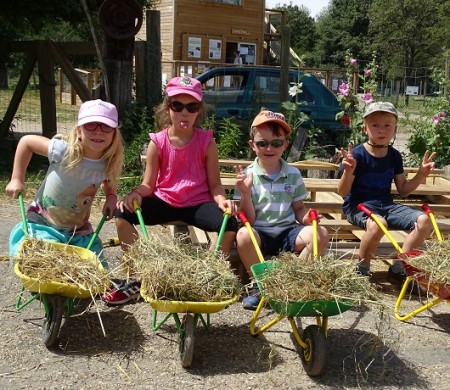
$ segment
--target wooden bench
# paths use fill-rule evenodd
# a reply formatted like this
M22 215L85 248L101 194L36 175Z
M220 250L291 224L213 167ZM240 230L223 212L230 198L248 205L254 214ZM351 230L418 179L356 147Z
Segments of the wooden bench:
M349 256L353 256L359 247L360 240L364 232L358 227L347 222L342 213L342 197L336 193L339 179L322 179L305 177L304 181L309 194L305 204L307 208L313 208L319 211L324 217L320 223L328 229L332 241L331 250L336 251L342 250ZM444 218L450 216L450 182L441 176L445 171L441 169L436 169L434 174L426 179L410 197L397 199L400 203L419 209L424 202L428 203L438 219L438 225L444 235L450 233L450 222ZM217 238L217 233L205 232L192 226L188 226L178 221L168 224L173 234L183 233L188 235L193 243L199 245L211 245ZM304 161L289 164L301 170L316 170L337 171L338 165L319 161ZM221 176L222 184L226 190L234 190L236 181L236 174L223 172ZM220 167L248 166L253 161L245 160L219 159ZM379 252L393 251L393 246L385 236L379 246ZM401 245L408 233L400 231L392 231L391 233L396 241ZM414 175L418 169L408 167L404 168L406 175ZM399 195L394 184L392 185L392 194ZM141 156L143 163L145 163L145 156ZM351 254L347 251L352 248Z

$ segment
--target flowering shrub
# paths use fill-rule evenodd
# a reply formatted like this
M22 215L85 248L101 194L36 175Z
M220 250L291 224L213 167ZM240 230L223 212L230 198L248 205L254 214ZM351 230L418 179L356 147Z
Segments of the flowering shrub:
M346 59L347 67L346 75L347 81L341 84L338 89L339 92L337 97L340 103L342 111L335 116L338 121L348 115L348 120L351 131L350 141L354 144L358 144L366 140L362 131L363 125L363 121L362 116L366 105L374 101L377 88L377 82L376 78L378 67L376 63L376 54L373 52L372 60L362 74L359 74L359 68L357 60L352 57L351 53L347 51ZM363 94L360 102L357 95L354 92L354 77L356 74L359 78Z
M437 97L433 98L427 98L425 106L420 116L407 115L407 125L412 127L412 134L407 144L411 154L408 158L411 164L418 164L422 159L423 154L427 150L436 152L435 160L437 165L442 167L450 164L450 111L449 113L450 102L448 94L448 81L446 81L443 72L434 71L433 79L439 82L440 86L440 91Z

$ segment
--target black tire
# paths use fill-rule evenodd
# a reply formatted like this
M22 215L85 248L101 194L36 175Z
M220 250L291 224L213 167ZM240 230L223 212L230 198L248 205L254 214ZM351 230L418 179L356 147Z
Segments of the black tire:
M308 348L302 350L300 354L303 366L306 372L310 376L317 376L321 374L326 364L327 356L327 341L325 333L322 328L316 325L310 325L304 329L302 340L308 345Z
M193 314L186 314L183 319L183 326L182 333L180 336L179 349L182 366L184 368L190 367L193 358L194 346L194 334L195 322Z
M60 296L52 295L42 295L46 302L45 312L45 316L43 322L43 337L44 343L47 348L51 348L56 343L58 336L62 320L64 308L64 298Z

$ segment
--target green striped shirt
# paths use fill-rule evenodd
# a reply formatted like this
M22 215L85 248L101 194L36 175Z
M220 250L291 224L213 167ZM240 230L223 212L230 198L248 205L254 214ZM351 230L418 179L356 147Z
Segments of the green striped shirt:
M275 237L288 228L296 225L295 213L293 207L294 202L302 200L306 198L308 194L300 172L297 168L289 166L282 158L280 161L282 166L280 172L274 177L270 177L261 170L257 159L245 169L245 173L253 172L253 185L251 193L252 201L255 209L256 219L253 225L254 228ZM234 199L241 199L241 194L236 187L234 194Z

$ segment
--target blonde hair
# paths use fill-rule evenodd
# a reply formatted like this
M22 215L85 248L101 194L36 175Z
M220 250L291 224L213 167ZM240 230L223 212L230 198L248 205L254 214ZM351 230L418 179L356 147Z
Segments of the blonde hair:
M169 106L170 102L174 101L177 95L170 97L165 95L163 102L158 105L155 109L155 117L158 128L161 130L171 125L171 121L169 111ZM201 124L204 118L205 108L204 102L200 101L200 110L195 121L194 126L197 127L201 127Z
M111 143L101 158L101 159L106 161L106 174L107 180L115 187L122 171L124 158L124 148L123 139L119 127L116 127L113 133L113 138ZM81 130L81 126L75 126L66 138L68 145L66 152L63 158L63 162L67 170L71 170L75 168L82 159L84 155L83 145L81 144L79 136Z

